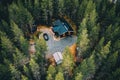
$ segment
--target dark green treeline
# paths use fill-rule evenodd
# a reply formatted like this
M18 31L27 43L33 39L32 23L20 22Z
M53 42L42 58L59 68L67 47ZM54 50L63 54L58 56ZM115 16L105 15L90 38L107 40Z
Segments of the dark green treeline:
M119 1L115 2L111 0L0 0L0 80L120 80L120 44L120 3ZM30 57L28 53L28 49L29 43L28 38L29 38L28 34L34 32L33 30L32 32L33 25L40 25L38 24L47 25L51 25L54 18L55 19L60 17L61 16L66 16L70 18L75 24L77 27L77 38L78 36L77 43L78 51L77 57L84 59L80 62L76 64L73 60L73 56L70 53L67 47L65 50L63 56L64 58L63 63L55 67L51 65L47 67L48 63L44 58L44 54L46 50L46 44L44 40L43 39L39 40L36 38L34 38L36 45L36 53L35 55Z

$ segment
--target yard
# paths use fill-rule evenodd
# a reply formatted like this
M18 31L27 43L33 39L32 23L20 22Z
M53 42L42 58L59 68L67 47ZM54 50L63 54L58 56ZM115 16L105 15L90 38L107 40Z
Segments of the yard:
M63 52L66 46L67 48L67 46L70 47L71 53L74 54L75 54L75 49L76 47L72 45L76 45L75 42L76 44L77 37L74 35L69 36L62 38L57 38L57 40L54 36L54 34L51 29L52 28L48 28L45 26L39 26L37 30L38 31L42 32L42 34L39 35L39 37L43 37L43 34L47 33L46 34L48 35L48 40L46 40L46 43L48 47L47 46L48 51L47 54L52 54L56 52Z

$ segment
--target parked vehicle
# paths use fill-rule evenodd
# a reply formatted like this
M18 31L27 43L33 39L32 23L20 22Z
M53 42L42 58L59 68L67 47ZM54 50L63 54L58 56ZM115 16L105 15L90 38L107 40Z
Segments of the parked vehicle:
M47 42L49 39L49 37L47 33L45 33L44 32L43 37Z

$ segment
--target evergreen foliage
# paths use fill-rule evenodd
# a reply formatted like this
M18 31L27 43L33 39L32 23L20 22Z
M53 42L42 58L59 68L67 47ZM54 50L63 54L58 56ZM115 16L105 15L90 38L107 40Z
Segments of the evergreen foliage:
M0 80L120 80L120 44L120 1L116 0L117 2L113 0L58 0L0 0ZM81 58L79 62L77 64L74 60L74 58L70 51L68 47L64 50L62 54L63 56L63 60L61 64L54 66L49 64L49 63L50 62L45 59L45 55L47 50L47 46L45 40L42 38L39 39L35 37L37 32L33 33L33 28L38 26L39 25L51 25L54 19L60 19L65 18L63 17L67 17L71 19L70 21L73 21L77 27L77 56ZM29 41L30 37L35 43L35 47L36 51L35 54L29 54L28 47L29 49Z
M63 73L59 72L56 74L55 80L64 80L64 78Z

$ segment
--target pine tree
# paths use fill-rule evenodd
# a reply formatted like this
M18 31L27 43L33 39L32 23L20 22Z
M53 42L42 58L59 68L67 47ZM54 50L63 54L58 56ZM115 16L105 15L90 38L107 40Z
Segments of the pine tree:
M25 40L24 35L22 31L17 25L17 23L16 25L14 21L11 21L11 27L12 33L13 31L15 45L21 50L22 50L23 53L28 54L28 43L26 39Z
M26 55L28 55L28 41L23 37L25 36L20 36L20 40L19 38L20 42L20 47L22 52Z
M20 29L16 23L15 25L15 22L11 20L11 29L14 35L14 42L18 43L15 45L20 46L20 43L19 45L20 41L20 36L24 36L22 31Z
M42 0L41 5L42 13L41 17L42 17L43 24L44 23L47 21L47 7L46 3L47 5L47 0Z
M85 53L89 47L89 44L90 40L88 38L88 31L86 27L86 19L83 19L83 20L80 27L79 31L77 44L79 48L78 54L82 56L83 56L87 55Z
M114 52L115 51L119 51L120 45L120 39L119 39L115 41L112 48Z
M100 75L95 77L98 79L103 79L108 80L106 79L112 80L113 78L112 74L113 76L112 72L116 67L118 56L118 52L114 52L113 54L109 55L107 59L105 59L107 60L103 62L102 66L100 66L99 71L95 74ZM105 76L107 77L104 77Z
M65 14L66 15L70 17L71 15L71 9L70 9L72 5L72 4L71 0L65 0L64 2Z
M32 79L31 74L30 76L31 73L29 69L25 64L23 67L23 68L25 75L29 78L27 79Z
M27 59L23 53L21 53L16 47L16 54L13 54L14 61L14 65L17 67L19 67L24 65L29 62L27 60Z
M56 71L54 66L50 65L48 68L47 75L48 73L47 80L50 79L54 79Z
M35 62L35 60L31 58L30 61L29 65L30 65L31 70L33 74L33 76L36 80L40 80L40 69L39 65Z
M115 24L117 22L116 11L116 7L115 9L116 5L111 5L109 4L107 5L112 7L107 7L106 18L105 16L106 25ZM114 20L113 21L113 19L114 19Z
M42 16L43 22L47 24L48 25L49 24L51 23L49 23L52 17L53 11L53 0L42 0L41 5L42 12Z
M22 75L22 79L20 80L28 80L28 78L26 76Z
M38 80L42 79L46 77L47 80L64 80L64 79L68 80L71 72L71 74L73 74L70 78L74 80L93 80L91 79L100 80L120 80L120 66L119 62L120 62L119 56L120 50L120 10L120 4L118 0L117 1L117 3L112 3L115 1L113 0L111 4L110 0L53 0L8 0L10 1L5 0L1 0L0 3L0 58L0 80ZM63 62L60 64L54 67L50 65L47 70L45 66L45 52L47 49L46 42L42 39L35 39L35 46L36 52L33 57L31 57L30 61L26 59L28 59L26 54L28 54L28 42L25 37L28 36L29 30L28 32L28 27L30 27L30 31L32 31L32 23L34 22L38 24L44 24L51 25L52 20L50 19L53 17L58 18L58 15L63 16L61 17L67 16L77 25L79 30L77 36L78 37L77 46L80 48L77 48L79 56L83 58L83 62L82 60L80 64L76 65L74 63L73 57L70 53L68 47L63 53ZM27 62L29 64L26 64L26 60ZM74 67L75 65L75 69L73 69Z
M60 15L64 15L65 13L65 6L64 8L65 5L64 0L59 0L58 3L59 10L58 10Z
M4 20L1 20L0 23L0 30L6 33L6 36L7 34L10 39L12 36L10 29L10 27L8 23Z
M49 0L48 3L49 5L48 6L47 17L48 17L47 22L48 25L51 25L52 23L53 11L53 0Z
M100 52L100 54L102 58L102 59L106 59L109 52L110 52L110 48L111 42L110 41L104 46L103 47Z
M39 53L43 53L47 50L47 46L45 40L42 38L38 39L37 38L35 42L37 43L36 46L36 51L41 52Z
M97 15L98 16L96 11L96 7L95 3L91 0L89 0L88 5L87 3L87 7L85 11L86 24L87 30L88 28L88 33L90 41L90 46L91 48L95 46L96 43L94 42L98 41L98 38L99 34L98 36L100 29L100 28L99 24L96 23L97 19Z
M24 26L27 24L32 24L33 20L33 18L31 14L27 9L27 8L24 7L21 3L17 4L14 3L14 2L9 6L8 11L9 9L9 18L13 20L17 25L18 23L18 25L22 30L27 32L27 28Z
M10 60L4 58L3 62L0 62L0 80L10 80L11 78L11 72L9 66L9 64L11 64ZM7 75L6 76L6 74L7 74Z
M86 7L85 12L85 16L89 15L90 17L90 13L95 9L95 2L94 4L93 0L89 0ZM95 15L95 17L96 17L96 16Z
M114 25L112 25L108 26L106 30L104 35L106 39L106 41L110 41L109 40L113 41L117 39L118 39L119 33L120 28L118 26L120 25L116 24Z
M70 52L68 46L63 53L63 61L61 65L62 65L63 70L67 71L68 72L73 69L74 65L74 61L73 56Z
M100 47L97 48L96 55L96 61L95 59L97 66L97 67L103 64L101 63L104 62L105 59L107 59L107 57L110 52L110 48L111 42L109 41L105 46L103 42L104 40L104 38L102 38L99 43L98 46Z
M31 12L35 20L35 21L37 24L40 23L41 19L41 13L42 15L41 9L42 11L40 0L34 0L34 6L32 7L33 9Z
M75 17L74 17L77 10L79 4L79 0L73 0L75 1L71 0L68 0L64 1L64 7L65 11L64 9L65 15L66 15L74 20Z
M109 61L113 61L111 60L110 59L109 55L110 57L110 53L111 41L108 41L107 44L104 45L102 39L101 40L102 44L96 53L97 55L95 62L96 60L96 66L97 70L96 71L96 75L100 75L95 77L97 79L104 79L104 76L106 76L106 79L108 75L109 77L111 70L110 72L111 68L111 64L109 64ZM116 55L116 54L115 53L115 55ZM108 60L107 61L107 59L108 59ZM108 66L109 66L109 67L108 68Z
M83 80L83 76L82 73L77 73L76 77L75 75L75 80Z
M23 5L31 12L33 9L33 1L31 0L24 0ZM38 0L34 0L36 1ZM20 0L19 2L21 2Z
M14 65L10 64L10 69L12 76L12 80L17 80L15 79L20 80L21 80L21 75L20 71L17 70Z
M79 0L71 0L71 4L72 2L71 6L70 11L71 9L71 16L70 14L71 17L70 18L74 21L76 21L77 18L76 13L77 15L77 11L79 7Z
M0 61L3 62L4 61L3 58L9 59L11 62L13 59L12 60L13 56L14 52L15 54L15 47L11 41L6 35L5 33L0 31L1 38L0 36L1 44L0 43L1 48L1 57L0 55L1 59Z
M118 68L114 71L113 71L111 76L113 76L111 80L115 79L118 80L120 79L119 75L120 71L120 68ZM109 78L109 80L110 80L110 79Z
M94 76L96 68L94 60L94 56L92 54L91 56L83 61L78 68L79 71L78 72L83 75L80 77L84 80L85 79L92 79Z
M80 25L80 23L84 17L85 12L87 5L88 1L84 0L82 1L81 1L78 7L78 9L76 15L76 24L79 25Z
M53 80L53 78L51 74L48 74L46 80Z
M58 4L60 3L58 2L62 0L53 0L53 18L57 18L59 14L59 5ZM61 5L62 5L62 4L61 3Z
M46 50L47 52L47 46L45 40L42 38L39 39L35 38L35 42L36 46L35 44L36 51L35 55L34 59L35 58L37 63L38 63L40 67L40 71L41 75L44 75L42 76L46 75L46 72L47 70L45 66L46 62L45 55Z
M102 6L103 5L101 5L103 0L96 0L98 1L94 1L96 5L96 10L99 14L100 13Z
M115 68L117 63L119 53L118 55L118 51L117 51L115 52L108 57L107 60L108 66L109 64L111 68Z
M64 77L62 72L58 72L58 74L56 74L55 80L64 80Z
M96 48L98 51L102 49L102 46L104 46L105 38L103 36L99 41L96 47Z

